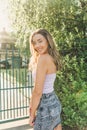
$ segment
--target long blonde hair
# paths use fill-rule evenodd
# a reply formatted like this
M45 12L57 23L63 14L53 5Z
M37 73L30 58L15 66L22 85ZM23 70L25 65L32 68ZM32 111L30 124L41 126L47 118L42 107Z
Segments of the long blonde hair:
M29 67L32 68L35 64L37 62L37 58L38 54L36 50L34 50L33 43L33 39L34 35L39 34L41 34L43 37L44 35L44 37L47 41L49 45L48 46L48 51L49 55L51 55L53 57L55 65L56 65L57 70L60 70L61 66L61 62L59 53L56 45L54 41L53 40L52 36L51 35L47 30L43 29L38 29L32 33L29 40L30 42L30 46L31 56L32 54L30 61Z

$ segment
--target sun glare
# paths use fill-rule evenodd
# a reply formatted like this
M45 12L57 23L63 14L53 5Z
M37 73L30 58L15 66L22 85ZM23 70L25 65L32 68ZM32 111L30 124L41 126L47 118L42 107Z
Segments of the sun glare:
M8 10L7 6L8 4L8 0L0 0L0 32L4 27L7 31L11 31L11 27L9 18L8 14Z

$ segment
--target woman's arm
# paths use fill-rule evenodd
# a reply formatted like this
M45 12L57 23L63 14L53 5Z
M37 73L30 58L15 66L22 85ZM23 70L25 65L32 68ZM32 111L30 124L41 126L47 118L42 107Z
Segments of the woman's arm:
M40 102L40 99L42 95L43 89L43 87L44 83L47 70L47 64L46 66L47 61L46 63L47 59L46 61L46 55L41 55L38 60L37 68L36 72L36 76L35 85L32 93L31 106L30 116L33 117L35 117L35 113Z

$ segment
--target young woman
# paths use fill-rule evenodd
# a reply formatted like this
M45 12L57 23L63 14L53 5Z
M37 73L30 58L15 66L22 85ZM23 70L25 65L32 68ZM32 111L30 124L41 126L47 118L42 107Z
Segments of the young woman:
M61 111L61 105L59 100L54 91L54 82L56 77L56 73L60 68L61 64L60 61L60 57L57 49L52 37L48 31L44 29L39 29L34 32L33 33L30 38L30 48L32 56L31 59L29 67L32 69L32 74L34 81L34 86L30 103L29 112L30 112L29 123L30 126L33 126L34 130L62 130L61 123L60 115Z

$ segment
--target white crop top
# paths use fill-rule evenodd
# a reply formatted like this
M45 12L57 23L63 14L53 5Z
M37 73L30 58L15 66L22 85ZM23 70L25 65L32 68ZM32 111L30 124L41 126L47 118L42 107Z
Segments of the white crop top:
M48 93L52 92L54 89L54 82L56 77L56 73L50 73L52 74L47 74L45 80L43 88L43 93L47 94ZM36 73L34 72L32 72L32 76L34 81L35 81L36 75Z

